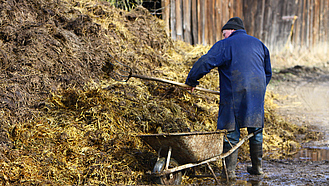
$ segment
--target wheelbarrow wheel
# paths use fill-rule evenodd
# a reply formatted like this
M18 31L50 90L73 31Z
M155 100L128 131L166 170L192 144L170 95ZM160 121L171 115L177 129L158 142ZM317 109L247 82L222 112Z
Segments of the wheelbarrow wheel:
M176 171L178 172L175 172L162 176L155 177L155 181L157 184L170 185L180 185L182 181L182 172L180 171ZM162 157L164 158L160 158L156 163L153 170L154 173L160 173L165 169L166 163L166 158ZM179 165L175 159L171 158L169 163L169 167L167 168L173 168L179 166Z

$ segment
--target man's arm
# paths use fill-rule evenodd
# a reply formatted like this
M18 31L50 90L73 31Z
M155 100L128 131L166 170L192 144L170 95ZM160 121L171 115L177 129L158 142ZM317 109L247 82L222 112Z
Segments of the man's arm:
M266 83L267 86L270 81L272 76L271 64L270 59L270 55L268 50L265 46L265 60L264 58L265 67Z
M210 70L216 67L220 66L221 61L224 50L225 51L221 44L221 42L217 42L208 52L208 53L204 55L200 58L198 60L193 66L189 73L187 78L185 82L185 84L189 85L193 87L199 85L199 84L198 80L202 78L205 75L210 72Z

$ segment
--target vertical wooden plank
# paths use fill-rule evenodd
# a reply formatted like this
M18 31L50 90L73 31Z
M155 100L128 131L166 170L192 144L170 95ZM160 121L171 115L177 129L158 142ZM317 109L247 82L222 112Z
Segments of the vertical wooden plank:
M249 1L245 3L247 3L248 9L245 15L248 14L249 19L246 20L248 20L247 25L245 25L248 29L248 33L253 36L257 37L257 32L256 25L258 25L258 20L256 14L257 16L257 10L258 4L259 4L257 0L255 0L252 2Z
M315 21L314 17L315 5L315 0L310 0L310 8L311 6L310 10L311 8L310 13L310 22L309 26L310 34L310 47L313 47L314 45L315 38L314 35L316 31L315 28L315 24L314 20Z
M329 40L329 32L328 34L329 27L329 23L328 25L329 19L329 1L327 0L323 3L324 6L322 15L323 19L322 23L324 23L323 26L323 34L322 38L324 38L323 40L327 42L327 46L328 46Z
M239 7L241 6L241 0L236 0L234 1L233 2L233 6L232 4L233 9L233 13L234 17L240 17L243 21L243 17L242 19L239 11Z
M329 23L328 25L329 19L329 0L322 0L321 3L321 14L320 18L321 26L321 35L320 33L321 39L324 45L326 43L325 47L327 51L328 50L329 36L329 31L328 33L329 27Z
M170 21L171 27L171 36L173 40L176 40L177 39L176 24L176 5L175 0L171 0L170 3L170 8L171 6L170 10L171 16L170 20L172 21Z
M326 0L320 0L319 9L319 40L321 40L321 39L324 35L324 24L322 24L324 20L324 7L325 9L324 4L325 6L324 1Z
M295 23L295 32L294 37L295 35L294 41L295 45L299 45L300 47L301 43L302 27L302 6L303 8L302 4L303 4L301 0L299 0L297 3L297 14L298 18Z
M177 36L177 40L183 40L183 24L182 7L182 0L177 0L175 1L176 3L176 28Z
M291 14L290 10L289 1L292 1L290 0L283 0L283 1L280 14L280 26L279 24L280 29L279 31L281 34L282 35L277 37L278 45L282 45L286 48L284 49L289 49L286 47L289 47L289 42L290 38L289 37L292 24L292 20L290 19L284 19L281 17L286 16L290 16ZM281 40L280 38L281 36Z
M312 4L312 2L311 1L313 0L308 0L308 6L307 11L308 9L308 16L307 14L308 19L306 20L308 20L307 25L307 42L308 40L307 44L308 42L307 46L308 48L311 47L312 39L311 29L310 25L312 24L312 11L313 13L312 7L313 9Z
M218 23L220 24L219 27L219 28L221 32L221 28L223 27L223 11L222 4L223 4L222 0L218 0L219 14L219 18ZM220 39L222 38L221 36Z
M276 15L277 13L275 8L272 9L273 11L271 15L272 24L271 26L270 41L271 45L273 45L272 49L274 50L278 50L273 46L276 46L275 40L276 42L276 36L278 32L278 27L276 23L277 23L277 17ZM275 4L272 0L271 5L271 7L278 7L278 5L276 1Z
M224 13L225 15L224 7L223 3L224 4L223 0L220 0L220 6L219 4L220 8L220 29L222 29L222 27L223 27L225 23L223 23L227 20L225 20L225 16ZM222 40L222 37L221 38Z
M297 33L298 35L297 30L298 27L297 23L299 19L298 17L299 11L299 5L298 1L294 1L293 3L292 1L293 11L292 9L292 14L293 16L297 16L296 20L294 17L294 20L293 25L294 23L293 29L293 33L291 39L292 46L295 48L295 47L299 45L295 44L297 43L296 38Z
M265 6L265 0L262 0L261 9L260 23L259 32L259 38L260 40L264 40L263 33L264 26L264 22Z
M213 45L216 41L216 33L217 35L216 30L215 15L215 0L212 0L211 3L211 8L210 6L211 10L212 17L211 26L212 33L211 36L211 41L210 45Z
M257 7L255 10L256 11L255 16L256 21L255 26L255 32L254 36L260 39L261 40L262 40L263 24L263 16L265 7L264 6L265 3L264 0L258 0Z
M204 34L203 29L203 0L198 0L198 8L197 6L198 10L198 44L203 44L203 32Z
M265 32L266 36L266 40L265 38L264 42L269 48L269 44L273 41L271 41L272 32L270 32L272 28L273 23L272 20L273 13L273 9L271 5L271 2L267 1L266 0L266 4L265 8L266 6L265 17L266 17L265 21L266 25L266 30Z
M213 37L214 33L213 25L214 27L213 22L213 0L208 0L208 4L207 9L208 19L207 23L208 21L208 45L212 45L213 43L213 39L214 41Z
M212 38L213 34L213 28L212 30L213 26L212 23L213 23L212 4L213 0L208 0L207 10L208 18L207 24L208 32L208 38L207 36L208 40L207 38L208 42L208 45L211 45L213 40Z
M245 1L244 2L244 10L243 8L244 16L244 25L246 30L249 35L253 35L253 28L252 30L253 26L254 18L252 11L252 7L254 3L255 2Z
M326 41L329 42L329 33L328 35L329 25L327 24L325 24L329 22L329 10L328 9L329 5L329 1L327 0L323 0L325 1L321 4L323 5L322 8L322 16L321 14L322 19L321 23L324 23L322 27L322 38L327 38Z
M193 39L192 43L194 44L198 44L198 15L197 4L197 0L192 0L191 10L192 14L192 39Z
M279 25L278 23L281 21L281 15L279 15L282 8L280 5L282 5L282 1L270 1L269 3L269 7L271 7L270 12L266 12L270 15L268 15L270 22L268 32L268 46L270 49L270 50L274 52L275 51L281 50L282 46L278 47L277 48L278 42L277 43L279 37L281 40L282 38Z
M271 5L270 7L271 3L269 1L265 1L266 3L266 7L265 5L266 9L264 17L265 17L264 23L265 22L266 24L265 28L266 28L264 33L265 33L264 43L269 47L269 45L271 42L270 38L271 39L270 35L271 37L271 32L270 32L272 24L273 24L271 17L272 17L272 13L273 11Z
M215 2L215 17L216 33L216 39L215 37L216 42L220 40L221 40L222 36L221 38L222 35L221 30L221 11L220 7L221 1L217 0Z
M209 45L210 41L209 43L209 31L210 31L209 27L210 23L209 20L210 22L210 16L211 18L209 11L209 4L211 0L205 0L205 5L204 14L206 15L205 18L205 45Z
M237 14L240 18L244 20L243 13L243 0L240 0L238 3L239 7L238 8L238 14Z
M203 45L207 45L206 40L206 14L205 10L206 4L206 0L202 0L205 2L201 2L200 5L202 5L201 8L201 13L202 19L201 23L202 23L201 27L202 31L202 43Z
M312 19L311 18L312 8L311 4L311 0L308 0L307 3L307 8L308 6L307 11L307 47L308 49L311 45L311 41L312 39L311 36L311 32L310 27Z
M164 20L165 24L165 29L167 36L170 36L170 0L162 0L161 3L163 9L162 12L162 19Z
M303 37L302 35L303 39L303 42L302 47L304 47L305 48L308 44L308 27L307 29L308 25L308 3L307 5L308 0L304 0L303 9Z
M329 1L326 1L326 5L324 6L325 8L325 16L324 14L325 20L323 22L325 25L325 29L326 27L325 32L325 37L323 38L327 38L327 46L329 42Z
M224 0L221 2L223 2L222 6L223 12L223 17L222 21L223 27L229 19L228 3L228 0Z
M228 6L229 12L229 18L231 18L235 16L234 13L233 7L234 1L233 0L229 0Z
M308 46L308 0L305 0L304 3L305 3L304 6L305 7L303 11L304 11L304 21L303 19L304 23L303 27L304 33L303 38L304 42L303 46L306 47Z
M204 6L204 13L205 17L204 24L205 22L204 29L204 36L205 34L204 41L204 45L209 45L209 16L210 18L208 11L209 13L209 1L211 0L204 0L205 5Z
M191 0L183 0L183 18L183 22L184 28L183 26L184 34L184 41L190 44L192 44L191 26Z
M306 0L302 0L302 10L301 8L302 13L301 16L302 14L301 21L302 21L301 26L301 38L300 36L301 40L301 45L302 47L305 43L304 44L305 40L305 19L306 15L305 17L306 11Z
M319 38L320 33L319 31L320 21L319 23L320 13L320 6L319 8L320 3L319 0L315 0L314 3L314 11L313 18L314 16L313 31L313 43L314 41L313 45L314 45L320 42Z
M266 44L267 46L268 41L268 37L267 39L268 35L267 31L268 29L268 8L269 8L266 0L264 3L264 12L262 16L263 16L263 27L262 38L262 42Z

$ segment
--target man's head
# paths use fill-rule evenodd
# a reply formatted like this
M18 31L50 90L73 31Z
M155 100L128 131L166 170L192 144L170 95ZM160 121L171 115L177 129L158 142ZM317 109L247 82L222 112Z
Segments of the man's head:
M230 19L229 19L227 23L222 27L222 30L224 38L226 38L230 36L232 32L236 31L234 30L244 29L242 30L246 29L244 27L243 21L238 17L234 17Z

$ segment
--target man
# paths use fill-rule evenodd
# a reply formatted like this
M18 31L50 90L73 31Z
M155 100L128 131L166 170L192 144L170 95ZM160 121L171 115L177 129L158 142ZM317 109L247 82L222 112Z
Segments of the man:
M263 174L262 169L262 151L264 119L264 100L266 89L272 75L269 52L267 48L261 41L254 37L247 35L242 20L238 17L233 17L223 26L222 31L224 39L219 41L204 55L195 63L189 73L185 83L192 87L188 89L193 91L195 86L199 84L198 80L208 73L213 68L218 67L220 82L220 101L217 128L218 130L227 129L228 133L227 135L229 142L225 139L223 148L224 153L228 151L232 148L230 143L234 146L239 142L240 132L240 128L247 128L249 134L259 130L260 128L261 132L255 134L249 141L252 166L246 169L250 174L257 175ZM235 172L238 154L238 149L225 159L228 176L231 180L236 178Z

